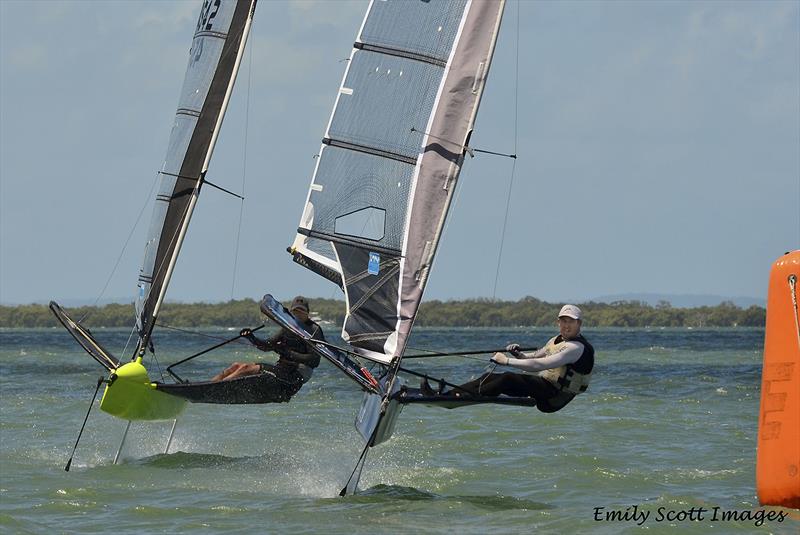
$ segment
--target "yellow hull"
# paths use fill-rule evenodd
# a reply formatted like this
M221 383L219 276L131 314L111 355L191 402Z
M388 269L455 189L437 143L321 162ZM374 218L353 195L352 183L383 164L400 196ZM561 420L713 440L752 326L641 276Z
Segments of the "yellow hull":
M106 386L100 405L101 410L116 417L128 420L167 420L174 419L183 411L187 400L158 391L150 379L145 368L141 363L141 358L123 365L113 371L110 377L111 383Z

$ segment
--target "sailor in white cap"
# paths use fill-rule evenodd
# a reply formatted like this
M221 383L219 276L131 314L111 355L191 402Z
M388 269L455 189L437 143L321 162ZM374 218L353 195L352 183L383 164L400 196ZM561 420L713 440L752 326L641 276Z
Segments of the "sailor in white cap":
M529 353L521 353L519 344L510 344L506 349L511 357L499 352L494 354L491 361L499 365L512 367L529 373L489 373L442 394L460 397L479 396L495 397L503 394L516 397L532 397L536 399L538 409L543 412L554 412L562 408L578 394L584 392L588 387L594 362L594 349L580 332L583 314L578 306L567 304L562 307L558 315L559 334L549 340L543 348ZM423 393L431 387L422 384Z

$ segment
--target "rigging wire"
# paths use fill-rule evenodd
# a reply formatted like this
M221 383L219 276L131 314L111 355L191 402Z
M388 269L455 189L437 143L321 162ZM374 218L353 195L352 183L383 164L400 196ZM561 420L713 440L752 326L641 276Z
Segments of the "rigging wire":
M212 335L190 330L172 326L159 322L157 322L156 325L162 328L200 337L223 341L229 340L229 338L220 336ZM238 342L243 344L246 342Z
M153 191L160 175L157 173L145 200L131 229L115 263L100 293L86 312L77 322L82 324L91 314L105 293L118 267L130 241L152 196Z
M124 347L121 353L119 354L124 355L125 355L135 332L137 332L137 328L136 323L136 321L131 329L131 330L127 339Z
M249 127L249 114L251 90L252 68L253 48L251 45L246 52L249 54L248 63L248 72L245 111L242 175L242 186L241 188L242 198L245 194L245 189L247 162L247 154ZM244 207L244 197L240 202L240 208L234 255L234 263L233 267L230 300L233 301L237 270L238 266L238 258L240 243L240 239Z
M516 35L515 48L515 78L514 101L514 154L517 155L518 133L518 104L519 82L519 53L520 19L520 1L518 0L517 5ZM513 161L507 196L505 213L504 218L496 266L496 270L492 295L492 300L496 299L496 295L501 263L510 205L516 168L516 157Z

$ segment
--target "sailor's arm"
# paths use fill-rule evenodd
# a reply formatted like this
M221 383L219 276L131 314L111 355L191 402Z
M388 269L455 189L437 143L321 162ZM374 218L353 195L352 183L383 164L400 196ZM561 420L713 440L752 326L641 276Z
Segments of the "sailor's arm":
M546 349L542 348L528 352L523 352L518 349L520 347L516 344L512 344L506 348L507 352L511 354L514 358L519 359L530 359L541 358L547 355ZM514 345L517 348L513 348Z
M584 347L580 342L570 341L565 343L562 350L556 353L547 356L519 358L511 358L507 357L502 353L497 353L492 357L492 361L498 364L506 365L526 371L535 372L559 367L576 362L582 355ZM539 350L533 354L541 352Z
M245 328L240 331L240 336L247 339L249 342L262 351L268 351L274 347L273 339L277 337L273 336L272 338L266 340L256 337L253 333L251 329Z

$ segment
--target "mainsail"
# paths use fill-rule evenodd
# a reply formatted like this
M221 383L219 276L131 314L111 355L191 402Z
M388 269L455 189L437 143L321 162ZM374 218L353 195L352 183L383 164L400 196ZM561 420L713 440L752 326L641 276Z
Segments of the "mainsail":
M139 278L136 304L137 326L140 339L137 354L141 354L146 349L204 179L230 96L245 46L257 0L204 0L198 20L189 55L189 61L169 142L166 158L162 169L160 187L156 196L150 228Z
M505 0L391 1L372 0L356 40L325 135L296 237L290 250L296 261L343 287L347 308L342 337L363 355L381 363L400 363L424 290L469 141L493 53Z

